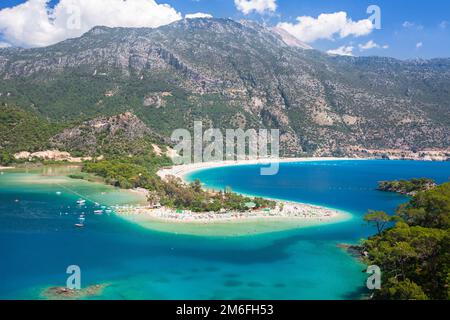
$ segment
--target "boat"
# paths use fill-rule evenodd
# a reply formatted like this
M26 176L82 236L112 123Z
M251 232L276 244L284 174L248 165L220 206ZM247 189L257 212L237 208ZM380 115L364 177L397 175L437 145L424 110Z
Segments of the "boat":
M108 209L104 211L108 214L112 213L112 210Z
M83 228L84 226L84 224L82 223L79 223L75 224L75 227L79 228Z
M103 214L103 210L96 210L95 209L94 214L98 215L102 215Z
M78 199L76 203L80 205L84 205L86 202L86 200L80 199L79 201Z
M63 194L59 191L55 193L57 194L55 195L59 195Z

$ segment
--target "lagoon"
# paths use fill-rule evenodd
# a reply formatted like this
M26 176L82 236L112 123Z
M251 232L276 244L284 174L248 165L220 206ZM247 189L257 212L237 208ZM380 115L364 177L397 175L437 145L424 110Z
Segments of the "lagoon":
M61 169L22 171L6 171L0 178L0 276L0 299L39 299L41 291L48 286L61 286L65 284L67 265L79 265L82 271L82 285L107 284L101 295L92 299L340 299L359 298L365 291L364 267L336 245L340 243L354 243L374 232L362 222L362 217L368 209L392 211L400 203L406 201L407 197L375 191L377 181L403 178L424 177L434 178L439 183L447 181L450 174L450 162L379 161L341 161L280 164L280 174L273 176L259 176L259 166L234 166L199 171L189 175L188 179L200 178L207 187L219 189L230 186L237 192L321 205L351 212L352 219L337 224L293 229L241 237L223 237L183 235L146 229L112 215L93 215L94 204L89 201L84 209L76 206L76 201L81 196L108 206L127 203L140 203L143 199L138 195L100 184L66 178L68 172ZM86 227L81 229L74 228L78 215L86 213Z

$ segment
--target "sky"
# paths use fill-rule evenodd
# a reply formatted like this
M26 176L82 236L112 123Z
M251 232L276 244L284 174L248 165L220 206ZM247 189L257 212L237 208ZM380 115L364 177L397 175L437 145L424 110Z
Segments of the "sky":
M263 0L0 0L0 47L16 46L25 47L38 47L50 45L69 38L77 37L97 25L105 25L113 27L157 27L185 18L206 17L254 20L269 27L279 27L316 49L333 54L361 56L387 56L402 59L450 57L450 1L446 0Z

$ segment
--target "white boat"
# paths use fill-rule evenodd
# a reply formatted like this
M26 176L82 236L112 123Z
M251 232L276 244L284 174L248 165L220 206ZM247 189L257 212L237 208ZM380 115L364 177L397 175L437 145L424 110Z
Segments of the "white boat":
M108 214L112 213L112 210L109 209L104 211Z
M55 193L57 194L55 195L59 195L63 194L59 191Z
M84 224L82 223L79 223L75 224L75 227L79 228L83 228L84 226Z
M94 214L98 215L102 215L103 214L103 210L96 210L95 209Z
M80 205L84 205L86 202L86 200L80 199L79 201L78 199L76 203Z

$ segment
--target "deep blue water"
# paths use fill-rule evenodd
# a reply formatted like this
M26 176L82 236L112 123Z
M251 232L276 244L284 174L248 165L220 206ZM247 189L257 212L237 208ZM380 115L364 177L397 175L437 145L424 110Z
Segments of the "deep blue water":
M400 203L407 201L407 197L391 193L376 191L378 181L418 178L423 177L431 178L440 183L448 182L450 178L450 162L393 161L373 160L352 161L324 161L296 163L281 163L278 174L271 176L260 176L260 165L233 166L214 169L208 169L196 172L186 177L191 181L199 178L206 187L218 190L230 186L233 191L251 195L271 197L278 199L297 201L340 209L350 212L356 217L353 221L332 227L334 238L338 233L341 240L350 241L365 237L373 232L368 228L360 227L362 216L369 210L383 210L392 214Z
M66 284L66 266L73 264L79 265L82 271L82 286L103 283L111 284L99 298L112 299L337 299L357 298L364 291L365 275L362 271L364 267L335 246L341 242L355 242L373 232L360 219L368 209L383 209L391 212L400 203L408 199L397 195L375 191L377 180L419 177L429 177L444 183L450 174L450 163L391 161L346 161L290 164L282 164L278 176L260 176L257 166L230 167L198 172L190 179L201 178L209 187L220 188L231 186L234 191L325 205L349 211L355 216L352 220L341 223L246 237L227 238L184 236L147 230L111 215L94 216L92 203L81 209L74 204L81 194L109 205L125 202L118 191L107 187L80 181L66 181L42 184L32 183L23 178L47 179L36 173L5 172L0 178L0 299L37 298L43 287ZM74 229L77 218L83 211L87 215L86 229ZM62 195L55 194L62 190Z

